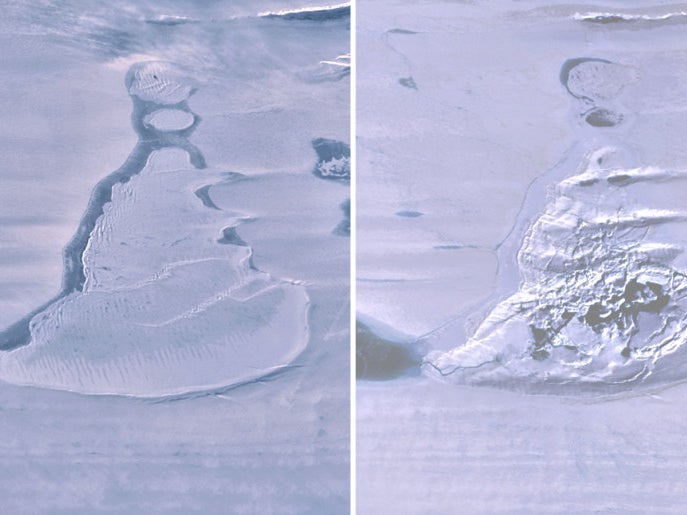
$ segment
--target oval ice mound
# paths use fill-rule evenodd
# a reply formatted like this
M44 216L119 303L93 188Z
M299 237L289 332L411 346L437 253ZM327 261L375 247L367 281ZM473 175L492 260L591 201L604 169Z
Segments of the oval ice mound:
M126 86L130 95L137 97L141 100L163 105L173 105L187 100L195 88L193 81L187 75L170 63L158 61L149 61L135 64L129 71L126 78Z
M166 132L186 129L194 123L195 118L190 112L177 109L160 109L149 114L144 117L143 121L145 125L154 127L157 130Z
M686 375L687 339L687 264L683 252L687 244L687 215L682 200L687 182L687 174L653 167L614 169L601 166L605 150L591 155L585 170L554 185L549 191L545 210L528 228L517 256L521 282L517 291L494 306L465 344L447 352L436 352L428 356L426 370L454 382L499 385L526 383L532 385L561 384L610 386L643 383L666 383L683 380Z

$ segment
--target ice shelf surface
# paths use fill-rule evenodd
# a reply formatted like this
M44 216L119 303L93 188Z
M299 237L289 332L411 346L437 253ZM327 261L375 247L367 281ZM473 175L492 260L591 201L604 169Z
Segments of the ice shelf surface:
M357 493L359 513L681 513L686 493L674 487L685 468L684 422L678 415L686 405L685 324L685 207L687 152L681 139L687 128L687 88L684 5L671 3L522 1L518 2L388 2L358 1L358 63L357 230L358 272Z
M551 384L574 383L613 385L678 381L683 374L679 366L685 338L683 233L686 213L676 197L687 188L683 151L668 147L669 132L680 129L683 106L673 92L685 89L682 76L661 80L685 58L668 50L667 37L656 38L657 25L598 24L578 15L579 8L556 3L546 6L534 3L525 9L448 7L445 13L468 31L462 36L438 24L432 14L412 23L403 17L369 21L360 32L373 50L361 58L361 104L376 114L360 116L360 139L360 186L359 319L380 336L428 352L424 370L449 381L510 385L514 381ZM551 47L542 63L529 71L504 66L511 52L530 55L549 25L570 34L571 41ZM513 48L490 43L482 55L456 55L455 46L485 43L496 28L512 35ZM412 124L380 124L377 119L391 116L394 97L403 98ZM413 92L402 79L387 100L379 86L395 74L413 78ZM679 31L663 6L648 11L663 30ZM527 41L515 41L526 18L541 28ZM436 48L437 60L423 62L419 57L426 44ZM635 50L648 37L655 47L651 58ZM451 61L466 74L458 78L443 70L441 64ZM578 34L589 35L593 43L575 44ZM419 143L409 141L409 131Z
M0 375L3 394L15 404L0 417L8 444L0 452L6 464L20 454L27 481L14 482L4 509L17 513L83 512L216 513L348 513L348 234L337 230L346 218L348 182L324 180L312 173L321 160L311 142L320 139L348 146L348 7L269 1L201 4L169 2L80 2L7 3L2 20L4 99L0 217Z

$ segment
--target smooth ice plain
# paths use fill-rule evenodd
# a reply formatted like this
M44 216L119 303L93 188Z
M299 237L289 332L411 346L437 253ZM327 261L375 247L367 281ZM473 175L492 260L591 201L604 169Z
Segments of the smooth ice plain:
M358 513L680 513L686 496L677 486L687 464L684 448L687 362L687 304L685 246L687 155L679 139L687 124L684 100L687 90L684 6L658 2L640 8L634 3L488 2L358 3L358 333L357 341Z
M7 4L3 18L3 165L0 213L0 392L3 468L13 479L1 488L7 513L290 513L348 513L348 263L349 7L264 1L199 3L157 2L78 3Z

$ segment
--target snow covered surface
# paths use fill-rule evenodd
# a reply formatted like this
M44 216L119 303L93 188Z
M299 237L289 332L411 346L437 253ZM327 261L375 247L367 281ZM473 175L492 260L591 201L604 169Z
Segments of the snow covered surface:
M519 514L542 513L575 514L682 514L686 495L682 486L687 456L685 449L686 420L684 415L687 393L684 385L651 394L584 401L577 397L543 396L466 386L450 387L430 379L369 384L360 387L358 396L357 483L358 513L442 513Z
M636 2L574 3L529 0L516 2L387 2L360 1L358 9L358 363L358 510L367 513L679 513L687 498L676 482L687 466L683 450L685 356L684 237L687 156L681 137L687 127L684 22L685 5L656 2L638 9Z
M347 180L328 181L314 172L321 168L338 172L337 163L325 163L314 145L322 139L348 149L348 7L275 2L164 2L92 2L85 11L82 2L7 3L3 17L3 114L0 222L0 376L3 401L0 428L7 440L0 454L12 479L3 483L3 510L14 513L164 512L169 513L346 513L348 509L348 289Z

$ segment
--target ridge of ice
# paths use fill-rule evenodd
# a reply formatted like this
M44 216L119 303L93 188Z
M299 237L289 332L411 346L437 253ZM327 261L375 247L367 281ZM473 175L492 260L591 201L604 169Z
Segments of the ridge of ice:
M318 6L311 6L293 9L287 9L276 11L266 11L258 13L258 17L283 17L291 15L300 15L315 14L331 12L338 12L348 10L350 10L350 2L343 2L345 3L333 4L329 4Z
M602 23L619 22L644 21L660 21L687 16L687 11L679 11L653 15L647 14L639 14L616 12L596 12L592 11L584 13L576 13L571 17L577 21L582 21Z
M171 26L175 25L179 25L198 22L194 19L186 16L178 15L161 14L156 16L149 18L144 21L147 23L154 24Z

